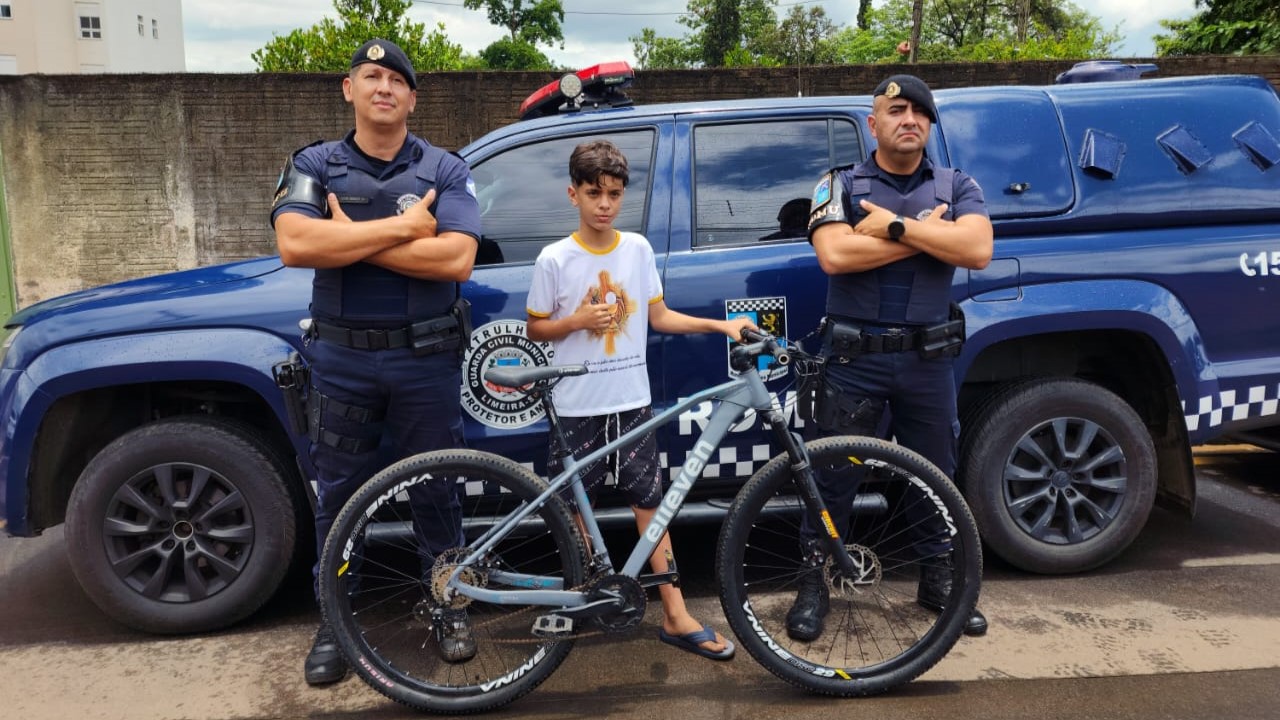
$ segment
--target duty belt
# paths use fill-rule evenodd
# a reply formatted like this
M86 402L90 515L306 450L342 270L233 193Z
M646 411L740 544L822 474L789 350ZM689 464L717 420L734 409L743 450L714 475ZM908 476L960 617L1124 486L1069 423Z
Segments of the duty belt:
M346 347L364 350L386 350L412 347L419 355L458 349L459 341L458 322L451 314L419 322L402 328L380 329L363 329L349 328L317 320L312 321L310 333L319 339Z
M891 353L918 351L923 358L936 357L944 353L954 356L958 354L965 337L963 314L955 306L950 320L926 327L875 327L870 331L864 327L865 323L835 315L826 319L826 332L830 333L831 353L845 362L862 354L873 353Z

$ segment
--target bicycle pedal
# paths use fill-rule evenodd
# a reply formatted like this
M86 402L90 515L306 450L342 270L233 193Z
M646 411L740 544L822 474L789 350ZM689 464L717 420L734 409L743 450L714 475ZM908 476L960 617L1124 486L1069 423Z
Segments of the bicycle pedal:
M574 628L574 619L552 614L539 616L535 619L532 629L532 634L539 637L558 638L572 635Z

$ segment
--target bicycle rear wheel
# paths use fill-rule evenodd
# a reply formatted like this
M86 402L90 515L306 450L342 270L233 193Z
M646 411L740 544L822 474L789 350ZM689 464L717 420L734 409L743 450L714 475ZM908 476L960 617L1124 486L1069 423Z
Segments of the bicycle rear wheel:
M849 530L841 536L862 571L848 583L829 562L824 573L831 603L822 634L808 643L789 637L785 621L803 576L814 567L805 563L800 532L802 509L786 455L775 457L751 478L735 499L718 541L717 569L723 611L737 637L755 659L784 681L824 695L857 696L882 692L910 681L936 664L954 646L977 602L981 573L981 551L975 523L958 490L938 469L916 453L894 444L866 437L841 436L806 444L814 471L839 482L858 482ZM917 590L923 568L939 564L936 552L922 558L920 536L930 526L950 534L951 587L939 614L917 604Z
M547 485L529 470L500 456L459 448L416 455L384 469L363 486L342 509L326 541L320 568L320 593L325 616L352 668L364 681L388 697L422 711L453 714L483 711L511 702L535 688L559 666L573 646L570 640L554 641L532 635L534 620L550 608L491 604L459 597L447 605L441 592L452 568L463 559L465 550L446 550L438 563L417 529L439 523L438 527L456 527L459 516L468 545L497 521L535 498ZM563 502L553 496L480 560L462 571L469 584L512 590L510 574L504 586L500 573L521 573L522 588L581 585L584 565L581 535ZM445 661L439 643L445 612L465 611L476 645L475 656L463 662ZM456 486L460 506L423 502L423 496Z

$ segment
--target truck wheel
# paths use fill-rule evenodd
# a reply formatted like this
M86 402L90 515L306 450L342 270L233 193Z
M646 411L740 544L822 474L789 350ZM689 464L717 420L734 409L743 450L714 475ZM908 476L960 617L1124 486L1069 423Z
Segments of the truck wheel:
M279 458L251 429L220 418L200 416L166 419L134 429L109 444L85 467L70 497L67 514L67 544L73 572L88 595L109 616L133 628L154 633L200 632L227 626L253 613L272 596L287 573L295 548L295 510Z
M989 549L1015 566L1032 572L1058 574L1089 570L1110 561L1132 542L1144 525L1153 504L1156 486L1156 467L1153 443L1138 414L1117 395L1094 383L1072 378L1055 378L1021 382L997 394L977 412L965 437L960 481Z

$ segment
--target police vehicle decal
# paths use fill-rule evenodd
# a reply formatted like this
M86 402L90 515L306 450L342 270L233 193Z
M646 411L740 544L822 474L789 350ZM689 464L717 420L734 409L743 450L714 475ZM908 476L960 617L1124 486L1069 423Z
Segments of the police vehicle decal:
M785 343L787 327L786 316L786 296L725 300L725 319L733 319L746 316L762 330L781 339L780 344ZM771 357L758 358L758 370L763 380L768 381L786 376L788 372L786 367L769 367L774 364ZM730 354L736 343L729 341L726 351L726 364L730 363ZM738 374L729 366L730 375Z
M746 478L753 474L778 452L766 440L763 423L756 412L750 410L741 421L730 428L731 436L707 462L701 475L710 478ZM677 437L684 438L700 435L705 428L713 410L712 402L703 402L680 414L677 423ZM796 412L797 394L793 387L773 395L773 406L782 412L788 426L798 431L804 428L805 422ZM684 461L669 462L669 454L665 451L660 453L660 465L668 470L670 479L674 479ZM758 440L750 445L734 440L735 436ZM688 455L688 449L682 453L678 450L670 454L674 456Z
M486 426L510 429L525 427L541 419L543 412L536 399L486 382L482 375L489 367L549 365L554 353L551 343L539 343L528 339L525 329L526 323L521 320L499 320L475 328L463 365L462 406L469 415Z
M1225 420L1231 422L1274 415L1280 412L1280 383L1275 384L1252 386L1242 393L1232 389L1201 397L1197 400L1195 412L1187 413L1187 401L1182 402L1183 410L1188 431L1193 433L1200 430L1221 426Z

